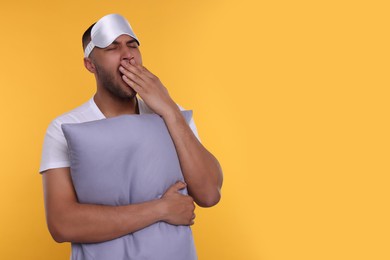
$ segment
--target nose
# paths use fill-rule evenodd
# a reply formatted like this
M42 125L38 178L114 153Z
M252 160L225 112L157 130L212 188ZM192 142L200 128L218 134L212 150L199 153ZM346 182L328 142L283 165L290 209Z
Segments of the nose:
M130 60L134 58L134 56L131 51L127 46L123 46L122 49L121 56L121 60L124 60L130 62Z

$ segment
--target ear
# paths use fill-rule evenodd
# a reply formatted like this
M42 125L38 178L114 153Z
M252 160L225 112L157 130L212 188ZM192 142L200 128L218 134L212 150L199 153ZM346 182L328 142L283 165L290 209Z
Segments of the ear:
M95 65L93 63L91 59L87 57L88 58L84 58L84 65L86 69L92 73L95 73L96 71Z

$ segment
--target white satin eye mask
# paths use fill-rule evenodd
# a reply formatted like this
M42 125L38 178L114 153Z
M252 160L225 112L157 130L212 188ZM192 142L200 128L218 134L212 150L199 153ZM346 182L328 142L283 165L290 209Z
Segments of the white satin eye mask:
M91 41L86 47L84 51L84 57L88 57L93 49L94 47L105 48L111 44L116 38L123 34L128 35L135 39L139 46L139 40L135 35L129 23L125 18L118 14L110 14L101 18L93 27L91 33Z

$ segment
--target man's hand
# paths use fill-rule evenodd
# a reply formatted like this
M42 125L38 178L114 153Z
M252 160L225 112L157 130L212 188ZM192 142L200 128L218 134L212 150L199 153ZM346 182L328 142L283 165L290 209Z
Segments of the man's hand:
M143 66L135 63L135 62L132 58L129 62L124 60L121 63L122 66L119 69L123 74L122 78L128 85L136 91L145 102L154 112L158 114L164 118L172 112L175 111L179 111L177 106L170 96L166 88L161 82L158 77L153 74Z
M169 95L167 90L156 76L150 72L142 65L136 64L134 60L126 61L125 59L121 64L120 70L123 75L123 80L138 93L148 106L156 113L162 116L174 143L179 159L184 178L188 186L188 191L191 196L198 205L204 207L210 207L217 204L221 197L221 190L223 179L222 171L218 161L199 141L195 136L181 113L178 107Z
M142 203L119 206L115 206L84 204L79 203L74 189L69 167L46 170L42 175L43 181L46 213L49 230L53 237L58 242L95 243L111 240L137 231L161 221L176 225L191 225L195 216L193 212L195 207L191 197L180 194L179 191L187 185L181 182L172 185L161 198Z
M173 225L194 225L195 213L194 215L195 205L193 200L191 196L181 194L179 191L185 188L186 184L182 182L177 182L168 189L162 197L161 200L163 203L164 214L163 219L166 222Z

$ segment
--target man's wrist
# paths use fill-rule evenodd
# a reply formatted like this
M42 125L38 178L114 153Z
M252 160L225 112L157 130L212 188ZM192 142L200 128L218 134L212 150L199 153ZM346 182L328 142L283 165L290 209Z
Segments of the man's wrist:
M166 221L168 213L166 202L162 196L161 198L155 201L156 203L154 209L155 209L155 213L157 217L158 221Z
M180 110L176 104L175 106L171 108L172 109L165 111L167 112L161 115L164 120L166 123L167 124L180 122L184 120L184 118Z

